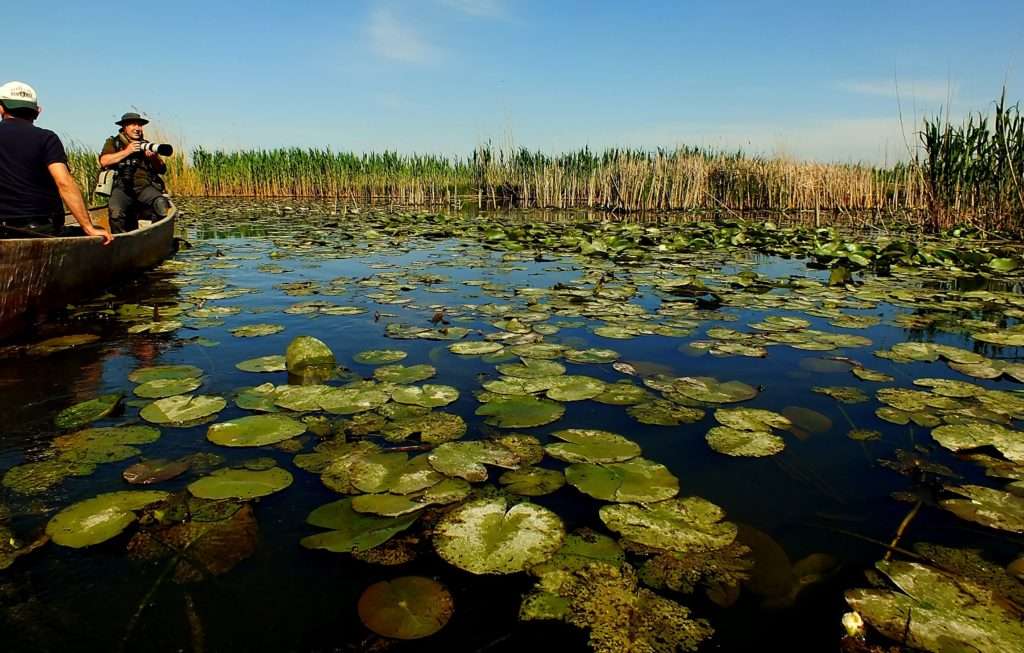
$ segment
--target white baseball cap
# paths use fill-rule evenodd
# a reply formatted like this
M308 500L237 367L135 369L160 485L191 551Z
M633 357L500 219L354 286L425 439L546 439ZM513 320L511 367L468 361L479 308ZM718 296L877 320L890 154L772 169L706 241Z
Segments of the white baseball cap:
M0 100L7 109L27 108L29 109L38 110L38 99L36 91L29 85L23 82L17 81L11 81L0 86Z

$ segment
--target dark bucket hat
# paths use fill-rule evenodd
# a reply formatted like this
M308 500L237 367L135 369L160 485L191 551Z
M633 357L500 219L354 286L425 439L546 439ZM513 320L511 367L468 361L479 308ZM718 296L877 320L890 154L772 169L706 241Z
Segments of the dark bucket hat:
M126 123L133 122L137 122L143 125L148 124L150 120L143 118L140 114L133 112L129 112L122 115L119 121L115 122L116 125L122 126Z

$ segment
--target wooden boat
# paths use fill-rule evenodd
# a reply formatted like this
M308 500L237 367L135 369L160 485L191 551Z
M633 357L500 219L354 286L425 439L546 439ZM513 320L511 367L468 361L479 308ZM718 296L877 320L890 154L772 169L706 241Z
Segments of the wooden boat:
M34 237L0 239L0 339L6 339L28 328L41 315L50 310L100 294L112 285L153 267L172 254L174 250L174 210L171 215L133 231L116 235L111 245L103 246L99 237L72 236L64 237ZM106 224L107 208L89 210L95 224Z

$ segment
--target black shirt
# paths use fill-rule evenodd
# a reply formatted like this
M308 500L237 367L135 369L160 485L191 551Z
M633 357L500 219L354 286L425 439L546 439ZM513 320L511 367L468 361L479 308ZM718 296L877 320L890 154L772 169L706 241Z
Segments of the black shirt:
M59 137L52 131L36 127L31 122L15 118L9 118L0 122L0 219L11 218L47 218L63 214L63 205L55 182L48 169L51 163L67 163L67 156Z

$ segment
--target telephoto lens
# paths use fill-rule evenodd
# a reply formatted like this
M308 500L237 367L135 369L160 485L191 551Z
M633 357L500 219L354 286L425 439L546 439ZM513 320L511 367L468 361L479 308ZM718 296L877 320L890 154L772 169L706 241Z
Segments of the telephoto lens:
M163 156L171 156L173 153L173 147L169 144L146 142L141 142L141 149L144 151L148 151L157 153Z

